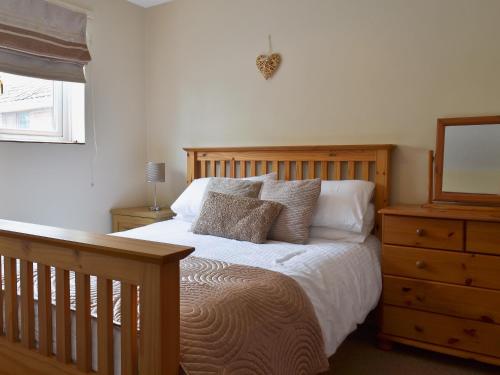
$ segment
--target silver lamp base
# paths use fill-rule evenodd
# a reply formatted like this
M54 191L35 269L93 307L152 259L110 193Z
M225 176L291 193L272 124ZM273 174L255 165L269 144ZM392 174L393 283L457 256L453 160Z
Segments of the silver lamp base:
M161 210L161 207L158 205L157 200L157 194L156 183L154 184L153 197L153 206L151 206L150 205L149 210L153 212L157 212Z

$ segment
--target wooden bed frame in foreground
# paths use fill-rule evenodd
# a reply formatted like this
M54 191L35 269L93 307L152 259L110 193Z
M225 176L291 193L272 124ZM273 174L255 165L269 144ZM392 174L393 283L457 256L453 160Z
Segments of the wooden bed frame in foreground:
M121 281L121 374L163 375L179 373L180 328L179 289L179 262L193 251L191 247L177 246L8 221L0 220L0 255L4 257L5 286L0 296L0 316L5 315L5 321L0 318L0 374L56 375L61 374L80 375L91 371L91 356L90 275L97 276L97 326L98 374L112 375L114 371L112 298L112 280ZM361 145L357 146L310 146L231 148L185 148L188 156L188 182L200 177L213 176L239 177L260 175L272 171L278 172L281 179L302 179L306 178L371 180L376 183L375 203L377 210L388 205L390 180L390 160L392 145ZM69 300L69 271L76 273L76 363L71 362L71 314ZM56 268L56 283L55 330L56 352L52 351L52 316L50 267ZM38 342L35 342L35 302L33 296L33 263L38 263ZM20 259L21 297L17 299L16 286L17 263ZM140 336L137 332L138 289L140 296Z

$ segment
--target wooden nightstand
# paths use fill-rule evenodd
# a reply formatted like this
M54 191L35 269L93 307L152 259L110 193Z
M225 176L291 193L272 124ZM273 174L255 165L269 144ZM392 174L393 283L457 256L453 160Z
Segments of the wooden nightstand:
M151 224L171 219L175 214L168 208L163 208L159 211L150 211L148 207L137 207L135 208L117 208L110 211L112 215L112 228L113 232L118 232L132 229Z
M383 215L383 245L382 260L384 289L382 298L383 314L380 335L382 348L390 349L390 342L396 342L457 356L500 365L500 210L475 208L402 206L386 208L380 211Z

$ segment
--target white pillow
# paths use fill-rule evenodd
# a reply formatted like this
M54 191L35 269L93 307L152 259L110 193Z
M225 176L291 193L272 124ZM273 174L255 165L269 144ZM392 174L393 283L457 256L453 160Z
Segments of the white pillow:
M192 181L192 182L183 192L171 206L171 210L177 214L176 218L184 221L191 222L197 217L201 209L202 201L206 187L210 179L211 178L200 178Z
M202 206L204 194L209 181L212 178L200 178L194 180L183 192L171 206L172 211L177 214L176 219L189 222L193 222L199 215ZM256 181L275 180L277 179L277 173L271 173L269 174L252 177L244 178L244 180Z
M375 215L376 217L375 206L370 203L368 208L363 219L363 225L361 233L346 231L325 227L310 227L310 238L320 238L338 241L346 242L359 243L363 243L366 239L371 233L374 227L375 223Z
M373 182L358 180L346 180L342 181L322 181L320 194L313 217L312 226L317 227L324 227L357 233L361 233L363 229L363 220L369 204L372 198L375 187Z

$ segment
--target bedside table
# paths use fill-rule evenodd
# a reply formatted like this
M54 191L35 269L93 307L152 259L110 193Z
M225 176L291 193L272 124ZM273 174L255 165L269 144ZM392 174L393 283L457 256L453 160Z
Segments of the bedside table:
M137 207L135 208L117 208L110 211L112 215L112 232L119 232L132 229L151 224L171 219L175 214L168 208L163 208L159 211L150 211L148 207Z

